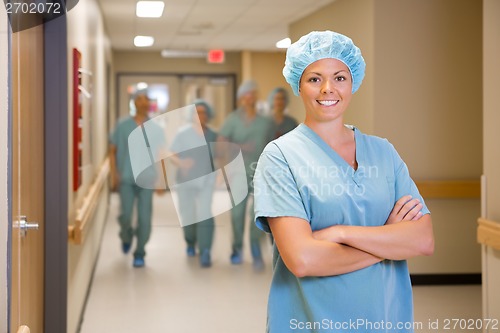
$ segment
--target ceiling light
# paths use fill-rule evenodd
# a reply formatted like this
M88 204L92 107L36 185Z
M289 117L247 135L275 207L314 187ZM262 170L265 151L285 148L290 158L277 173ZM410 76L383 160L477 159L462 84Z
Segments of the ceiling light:
M277 42L276 45L277 48L288 48L291 44L291 40L290 38L286 38Z
M208 52L204 51L190 50L169 50L165 49L161 51L161 53L162 57L167 58L206 58Z
M162 1L138 1L136 5L136 16L138 17L155 18L161 17L163 13L164 7L164 2Z
M144 82L138 82L136 86L137 90L146 90L148 88L148 84Z
M136 36L134 39L134 45L137 47L148 47L153 45L154 43L154 38L150 36Z

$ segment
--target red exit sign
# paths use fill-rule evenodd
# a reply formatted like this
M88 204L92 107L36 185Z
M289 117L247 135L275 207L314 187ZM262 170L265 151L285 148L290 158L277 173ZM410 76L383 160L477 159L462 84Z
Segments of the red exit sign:
M219 49L215 49L213 50L209 50L207 54L207 59L208 63L224 63L225 59L225 54L223 50Z

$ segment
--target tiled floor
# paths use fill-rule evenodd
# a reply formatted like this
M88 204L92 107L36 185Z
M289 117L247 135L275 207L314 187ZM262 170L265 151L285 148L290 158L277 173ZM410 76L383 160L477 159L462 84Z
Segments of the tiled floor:
M271 246L264 241L266 271L256 274L252 269L249 249L244 248L245 262L240 266L232 266L229 262L231 228L228 213L216 218L216 230L213 252L213 266L208 269L199 268L197 258L188 258L185 254L185 246L170 194L155 198L155 204L152 236L147 248L146 267L137 270L132 267L132 256L121 254L116 220L118 201L116 195L112 196L109 216L94 279L80 333L132 333L145 332L208 333L212 332L223 333L251 333L264 332L266 319L266 303L271 275ZM481 286L436 286L436 287L414 287L415 309L415 321L419 332L443 332L446 319L472 319L481 318ZM434 329L437 319L440 329ZM478 330L465 330L469 332L481 332ZM457 329L448 332L461 332Z

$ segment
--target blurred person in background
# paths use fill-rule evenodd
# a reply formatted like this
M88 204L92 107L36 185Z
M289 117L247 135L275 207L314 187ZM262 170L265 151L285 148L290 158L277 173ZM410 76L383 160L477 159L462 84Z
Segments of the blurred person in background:
M194 101L196 112L188 125L180 129L174 138L170 149L174 154L171 160L178 168L176 176L177 185L176 189L178 197L180 216L183 227L184 238L187 244L187 255L193 258L196 254L196 245L199 252L199 259L201 267L211 267L211 251L214 233L214 220L211 207L215 183L215 153L213 149L218 134L208 127L208 123L214 116L214 110L205 100L199 99ZM207 141L207 146L186 150L181 148L192 146L200 141L201 136Z
M249 197L253 194L253 178L257 161L266 144L271 141L273 124L269 118L258 114L256 109L257 97L257 85L255 81L250 80L242 83L239 87L237 93L237 98L239 107L230 114L226 119L219 133L219 141L224 142L230 142L236 144L240 147L244 161L249 192L245 199L231 210L231 217L233 232L232 252L230 256L231 263L236 265L242 263L243 259L243 238L247 206ZM254 218L253 201L252 199L249 210L250 214L250 247L253 260L253 266L256 271L264 270L264 264L261 251L261 240L263 233L257 228L253 222Z
M120 199L120 214L118 218L120 229L119 235L122 243L121 246L123 253L127 254L130 250L135 236L136 240L135 249L133 253L133 266L138 268L145 266L145 247L150 237L151 232L153 189L138 186L134 178L130 156L128 139L130 134L137 128L149 120L148 114L150 106L150 101L146 91L138 91L133 98L136 109L135 115L126 117L119 122L110 137L110 144L109 153L111 173L111 189L118 191ZM148 136L150 140L154 140L161 147L165 141L162 128L152 124L148 129ZM135 202L137 202L137 225L134 229L132 226L132 215ZM151 174L150 179L154 180L156 174ZM166 190L157 190L157 193L164 193Z
M284 113L289 103L289 98L288 93L284 87L278 87L271 91L268 97L268 103L271 110L271 116L273 120L274 124L274 129L273 140L279 137L282 135L287 133L295 128L298 124L296 120L292 117Z

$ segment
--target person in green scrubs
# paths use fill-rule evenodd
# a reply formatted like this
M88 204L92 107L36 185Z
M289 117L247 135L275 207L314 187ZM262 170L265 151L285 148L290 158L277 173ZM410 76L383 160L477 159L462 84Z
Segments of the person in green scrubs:
M244 229L247 205L249 196L251 196L253 191L253 177L258 159L266 144L272 140L272 133L273 123L269 118L258 114L256 109L257 95L257 84L250 80L243 83L238 89L237 96L239 107L228 116L219 132L219 137L218 141L224 141L236 144L240 147L242 154L246 171L249 193L244 200L231 209L231 215L233 234L232 252L230 258L232 264L241 264L243 260L242 254ZM250 245L254 269L259 271L265 267L262 259L260 241L263 233L256 227L254 223L250 223ZM254 220L253 200L251 200L250 215L250 222Z
M185 240L187 244L187 255L193 257L196 253L195 247L197 244L199 251L199 258L201 267L211 267L211 253L214 231L214 220L211 209L213 193L215 185L214 160L215 155L213 149L218 134L206 125L214 115L213 109L206 101L199 99L194 102L199 122L194 118L191 123L180 129L174 138L170 149L174 154L172 158L173 163L178 167L175 188L178 196L179 206L179 212ZM207 145L186 150L182 147L195 147L200 138L206 140Z
M152 206L153 190L148 188L144 188L137 185L134 178L130 156L128 139L130 134L139 126L145 123L149 119L148 114L150 103L148 96L144 91L140 91L135 95L134 100L136 111L135 116L127 117L119 122L110 137L110 143L109 154L111 170L111 188L118 191L120 199L120 214L118 219L120 226L120 230L119 234L122 244L122 251L126 254L130 251L133 241L135 235L136 239L136 246L133 254L134 258L133 263L133 267L142 267L146 264L144 258L146 254L145 247L150 237L151 232ZM149 126L148 136L157 142L165 139L161 128L154 126ZM137 203L137 225L135 229L132 226L132 214L135 200Z
M286 89L282 87L277 87L271 91L268 97L268 103L270 107L271 111L271 116L275 125L273 139L280 137L282 135L287 133L297 127L298 123L294 118L284 113L287 107L289 102L289 98L288 93Z

